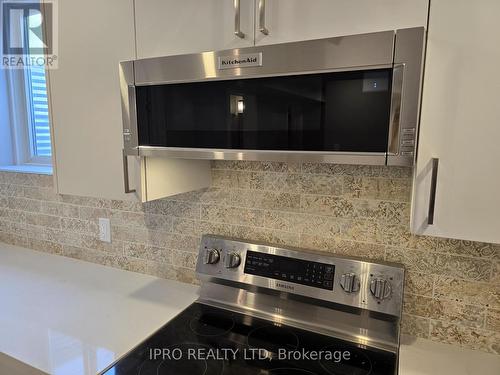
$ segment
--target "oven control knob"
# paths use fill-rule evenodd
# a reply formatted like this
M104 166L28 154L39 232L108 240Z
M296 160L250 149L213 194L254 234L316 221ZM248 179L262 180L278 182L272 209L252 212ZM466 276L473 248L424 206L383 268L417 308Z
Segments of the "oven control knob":
M388 280L381 278L374 278L371 282L370 286L370 290L372 294L376 299L381 301L390 297L392 293L392 288L391 284Z
M207 264L215 264L219 261L220 257L220 253L219 250L215 249L207 249L204 256L204 263Z
M234 252L232 253L228 253L225 258L224 263L225 267L228 268L235 268L239 266L241 262L241 258L239 254Z
M360 286L359 280L355 273L346 273L341 276L340 285L343 290L347 293L354 293L358 291Z

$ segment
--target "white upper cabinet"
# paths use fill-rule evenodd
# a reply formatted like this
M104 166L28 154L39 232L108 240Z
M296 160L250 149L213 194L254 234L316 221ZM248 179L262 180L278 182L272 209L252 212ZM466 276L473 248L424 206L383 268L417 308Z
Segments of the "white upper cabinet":
M119 75L119 61L134 59L133 0L65 0L59 2L59 54L58 69L49 71L49 86L51 117L53 129L53 144L55 159L56 182L59 193L99 197L124 198L121 150L123 146Z
M428 0L308 0L256 0L256 44L261 45L330 37L384 31L405 28L427 26Z
M135 59L133 0L67 0L59 2L59 68L49 72L51 117L53 129L53 146L55 157L56 185L59 193L64 194L116 199L137 199L143 202L209 186L211 181L209 161L128 157L128 171L124 166L122 154L123 144L123 126L120 87L119 61ZM126 190L135 190L134 194L126 194Z
M254 42L254 14L255 4L254 0L135 0L137 51L138 58L154 57L197 52L252 46ZM234 33L237 29L242 32L239 36ZM240 20L239 29L237 25L238 15Z
M135 0L137 51L138 58L143 58L217 50L287 42L390 30L405 28L427 26L428 0L265 0L182 0ZM237 29L241 31L240 37L234 33ZM238 29L236 19L240 20Z
M440 0L431 2L430 19L417 166L414 187L412 222L412 229L415 233L461 239L500 243L500 107L499 103L500 83L499 67L500 61L500 24L497 19L500 12L500 2L496 0L486 0L479 3L466 0ZM431 206L432 159L437 159L438 165L435 181L435 196L433 224L429 224L429 206Z

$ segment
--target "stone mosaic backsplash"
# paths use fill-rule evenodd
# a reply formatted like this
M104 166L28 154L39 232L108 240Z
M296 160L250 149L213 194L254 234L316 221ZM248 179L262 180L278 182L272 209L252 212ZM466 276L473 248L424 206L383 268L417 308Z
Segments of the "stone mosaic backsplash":
M0 241L97 263L191 283L195 282L194 270L201 233L209 233L327 251L335 253L404 263L407 269L403 325L404 332L420 337L500 354L500 245L416 236L409 234L411 168L245 162L214 162L212 166L214 187L144 204L128 201L120 201L54 194L51 176L0 172ZM98 217L110 217L112 227L112 244L98 241Z

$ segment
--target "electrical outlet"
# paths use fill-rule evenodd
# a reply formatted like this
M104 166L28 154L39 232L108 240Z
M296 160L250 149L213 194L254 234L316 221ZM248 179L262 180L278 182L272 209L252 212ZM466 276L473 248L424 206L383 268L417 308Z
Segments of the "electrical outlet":
M111 243L110 219L106 218L99 218L99 237L100 241Z

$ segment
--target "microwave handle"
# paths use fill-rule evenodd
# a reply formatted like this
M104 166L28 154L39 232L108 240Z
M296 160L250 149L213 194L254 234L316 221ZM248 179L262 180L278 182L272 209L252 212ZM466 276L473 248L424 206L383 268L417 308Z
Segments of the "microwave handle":
M136 92L134 84L134 62L130 61L126 62L121 62L119 66L120 90L122 112L123 130L123 137L124 147L128 154L131 156L133 151L137 151L138 143L137 115L136 102Z
M240 0L234 0L234 13L235 11L234 20L234 34L238 37L242 39L246 38L245 37L245 35L241 30L241 15Z
M389 128L388 151L389 154L396 155L399 153L400 146L401 116L403 96L403 89L405 65L403 64L398 64L393 67L392 87Z

